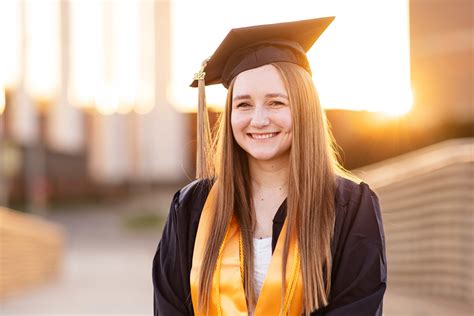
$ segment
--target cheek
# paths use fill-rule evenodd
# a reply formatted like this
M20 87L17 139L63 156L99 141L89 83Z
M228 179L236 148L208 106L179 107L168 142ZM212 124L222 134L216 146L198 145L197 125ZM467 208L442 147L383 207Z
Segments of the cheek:
M237 113L231 115L231 125L234 135L241 133L243 128L246 126L246 121L245 116Z
M292 128L292 121L291 112L288 108L288 110L281 113L279 113L279 118L278 116L279 122L279 123L287 132L291 132Z

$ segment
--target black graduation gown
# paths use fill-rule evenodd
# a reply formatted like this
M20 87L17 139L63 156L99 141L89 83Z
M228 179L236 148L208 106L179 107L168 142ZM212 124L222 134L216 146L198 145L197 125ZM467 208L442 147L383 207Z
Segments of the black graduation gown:
M382 302L387 280L387 269L384 234L378 198L365 182L358 184L338 176L336 198L336 214L334 236L332 243L332 286L329 299L329 305L322 309L315 311L310 315L341 316L345 315L356 316L382 315ZM177 192L173 197L168 218L164 228L162 238L158 245L153 262L152 274L154 289L154 315L166 316L173 315L194 315L190 292L190 275L195 238L202 209L211 186L206 180L196 180ZM272 252L275 248L286 215L286 200L279 208L273 220Z

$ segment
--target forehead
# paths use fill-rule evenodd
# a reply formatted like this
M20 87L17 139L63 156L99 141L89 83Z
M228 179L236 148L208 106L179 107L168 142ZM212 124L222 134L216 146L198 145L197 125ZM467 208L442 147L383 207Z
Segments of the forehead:
M265 65L263 66L245 71L237 75L233 89L233 97L241 95L254 95L262 93L264 94L273 93L287 94L286 88L280 73L274 65Z

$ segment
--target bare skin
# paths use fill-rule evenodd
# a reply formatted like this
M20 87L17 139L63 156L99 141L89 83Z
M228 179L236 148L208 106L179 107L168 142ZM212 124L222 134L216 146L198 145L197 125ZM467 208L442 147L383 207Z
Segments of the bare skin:
M279 207L287 196L287 189L288 173L289 169L288 164L289 157L285 156L277 161L273 161L269 162L256 160L249 157L249 162L250 172L252 179L252 193L256 216L256 228L254 234L254 238L267 238L272 236L272 231L273 219Z

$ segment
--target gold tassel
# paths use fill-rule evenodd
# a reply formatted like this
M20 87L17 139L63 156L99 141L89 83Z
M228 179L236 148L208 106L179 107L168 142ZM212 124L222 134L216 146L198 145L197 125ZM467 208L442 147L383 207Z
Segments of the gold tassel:
M205 89L205 68L209 59L206 59L202 64L199 72L194 75L194 80L198 80L198 102L197 125L197 145L196 168L196 178L208 178L213 177L211 155L211 135L208 111L206 106Z

